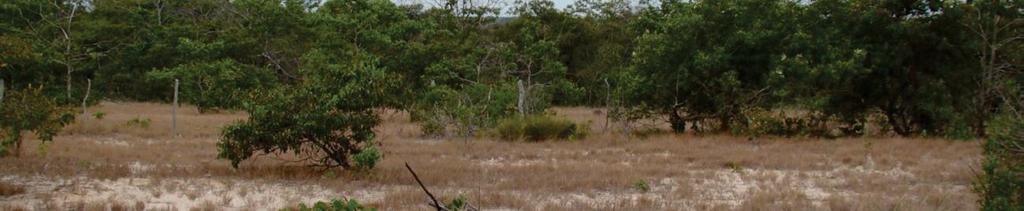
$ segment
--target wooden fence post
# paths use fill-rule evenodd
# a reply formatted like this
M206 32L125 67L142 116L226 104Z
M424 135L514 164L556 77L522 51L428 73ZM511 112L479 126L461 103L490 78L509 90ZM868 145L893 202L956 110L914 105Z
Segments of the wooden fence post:
M178 135L176 123L177 122L176 113L178 105L179 87L179 79L175 79L174 88L173 102L172 109L172 136L177 137Z
M4 79L0 78L0 104L2 104L4 98L5 90L5 84Z
M605 116L605 120L604 127L602 133L607 133L610 121L610 117L612 108L611 92L612 92L611 86L607 78L605 78L604 81L605 84L607 89L606 90L605 113L604 111Z
M518 94L517 109L521 115L525 116L527 113L527 104L526 100L528 94L525 86L522 80L518 80L517 83L518 90Z
M87 89L84 97L82 101L82 112L83 116L87 115L87 101L90 95L91 89L91 79L87 79Z

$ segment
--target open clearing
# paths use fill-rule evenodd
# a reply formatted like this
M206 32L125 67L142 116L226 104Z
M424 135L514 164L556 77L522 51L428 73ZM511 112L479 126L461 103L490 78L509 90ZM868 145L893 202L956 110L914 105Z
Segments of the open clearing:
M377 130L386 157L377 168L368 173L324 172L306 168L283 157L267 156L243 163L241 169L232 169L228 161L216 159L220 127L245 117L239 113L200 114L188 107L179 110L180 137L170 136L170 106L161 104L106 102L89 109L89 116L82 116L42 151L34 137L27 138L22 156L0 158L0 210L274 210L334 198L352 198L383 210L427 210L426 198L402 164L409 162L433 192L446 200L464 194L475 207L491 210L976 210L976 197L970 186L982 154L978 141L874 137L828 140L805 138L776 138L750 139L746 137L655 134L641 138L603 132L604 112L588 108L557 108L554 112L582 122L593 121L591 135L584 140L535 143L494 141L489 138L439 140L421 137L418 127L402 112L382 112L385 122ZM126 125L129 119L151 119L148 127ZM107 113L101 120L91 114L96 111Z

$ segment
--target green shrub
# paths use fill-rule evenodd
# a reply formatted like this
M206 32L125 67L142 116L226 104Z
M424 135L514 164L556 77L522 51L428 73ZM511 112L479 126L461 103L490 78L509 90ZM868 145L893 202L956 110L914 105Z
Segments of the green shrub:
M455 211L466 210L468 203L467 199L464 195L460 195L455 198L451 200L451 202L446 205L444 207L450 211Z
M985 159L982 166L983 174L978 177L973 187L980 196L979 202L982 210L1024 210L1024 177L1019 176L1024 174L1024 119L1017 117L1001 117L993 121L988 129L989 136L984 147Z
M311 208L306 205L300 202L298 209L282 209L282 211L286 210L307 211L375 211L378 209L365 207L355 200L351 199L345 200L334 199L327 203L323 202L316 202Z
M952 121L943 132L943 136L948 139L959 140L971 140L975 138L975 134L967 121L962 118L957 118Z
M540 141L552 139L572 140L584 138L589 132L589 127L585 125L580 125L566 119L537 115L538 116L514 117L505 119L499 122L496 130L498 137L504 140L517 140L524 139L530 141Z
M513 110L508 107L515 103L515 88L508 84L485 85L475 84L456 89L444 86L436 86L428 88L419 98L411 111L412 115L416 121L420 123L424 135L435 137L446 137L452 135L457 135L465 137L475 136L479 130L494 127L498 120L513 114Z
M358 169L364 169L362 170L372 169L382 157L382 156L378 149L371 144L370 146L365 148L360 152L354 155L353 158L355 165Z
M337 57L324 54L318 50L308 53L304 58L304 66L302 70L306 78L297 86L281 87L256 93L252 97L252 101L244 104L243 108L249 115L246 120L226 126L223 130L223 136L217 145L219 150L218 158L231 160L232 166L237 168L242 161L261 154L291 154L305 161L310 165L325 168L342 168L347 169L354 166L353 156L361 154L364 149L369 149L375 136L374 128L380 123L380 119L374 109L391 106L392 99L389 93L394 93L393 76L378 65L378 60L368 55L359 54L355 59L362 62L353 63L334 61ZM359 159L374 157L367 153Z
M149 128L151 121L149 118L143 118L137 117L135 118L130 120L125 124L128 126L132 127Z
M23 90L10 90L0 103L0 157L12 153L16 156L20 155L22 140L22 132L33 131L42 143L40 146L44 146L48 142L66 125L73 121L74 116L69 108L61 106L51 98L43 94L42 87L29 87Z
M334 171L332 170L328 170L324 172L323 173L321 176L322 179L333 179L337 177L337 173Z
M511 117L513 118L504 119L499 122L495 129L498 137L503 140L517 140L523 137L525 127L526 123L522 117Z
M105 117L106 113L104 112L95 112L93 115L95 119L101 120Z
M634 188L642 192L648 192L652 189L651 188L649 184L646 180L639 180L634 183Z
M741 163L734 161L727 161L723 166L730 169L735 172L741 172L743 171L743 167Z
M789 116L784 112L772 112L762 109L753 109L745 113L746 119L742 127L735 127L733 133L752 136L762 136L766 135L792 137L795 136L835 137L824 123L829 122L829 118L819 115L811 114L800 116ZM836 128L845 135L856 135L863 134L863 124L859 122L838 121L842 123Z

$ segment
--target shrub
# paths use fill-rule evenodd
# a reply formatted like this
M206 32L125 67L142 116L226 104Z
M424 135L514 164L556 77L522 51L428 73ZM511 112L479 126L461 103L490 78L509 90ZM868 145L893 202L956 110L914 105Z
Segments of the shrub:
M344 200L334 199L327 203L323 202L317 202L311 207L307 207L307 205L300 203L298 208L294 210L299 211L376 211L377 209L373 208L369 208L362 205L357 201L352 199ZM294 209L281 209L284 210L292 210Z
M135 118L130 120L126 122L126 125L132 127L149 128L151 121L149 118L143 118L137 117Z
M651 188L649 184L646 180L639 180L634 183L634 188L642 192L648 192L652 189Z
M95 119L101 120L105 117L106 113L104 112L94 112L94 114L93 115Z
M506 84L488 85L474 84L457 89L441 86L430 87L426 92L421 95L411 111L415 118L421 125L423 133L428 136L441 137L446 137L453 133L467 137L476 135L477 130L494 127L497 120L511 115L513 111L507 108L515 102L515 91L513 87Z
M975 191L981 196L979 200L982 210L1024 210L1024 179L1020 175L1024 174L1024 120L1020 117L1000 117L991 123L988 131L989 136L984 147L985 160L983 161L982 174L977 179L974 186Z
M783 112L773 112L762 109L752 109L744 113L746 120L740 127L733 128L733 133L752 136L760 136L767 135L791 137L796 136L810 136L832 138L839 136L832 132L825 123L830 122L829 118L820 114L814 113L796 116L790 116ZM836 129L844 135L860 135L864 133L863 123L854 121L833 120L840 125Z
M267 92L255 93L251 102L245 103L244 110L250 114L247 120L226 127L223 131L223 136L218 145L219 151L218 158L232 160L232 166L237 168L239 163L259 153L266 154L281 154L290 153L305 161L310 165L327 168L341 167L347 169L353 165L351 156L360 154L371 146L370 142L375 136L373 128L381 122L374 109L391 106L390 93L394 93L393 77L383 69L377 66L377 60L365 54L352 59L355 63L329 60L334 58L315 51L306 56L303 71L305 79L300 84L290 87L281 87ZM364 158L370 158L369 154L364 154Z
M724 162L723 166L730 169L735 172L741 172L743 171L743 167L741 163L734 161L729 161L725 163Z
M41 142L46 143L52 141L52 138L66 125L72 122L74 117L70 109L60 106L52 99L44 95L41 87L29 87L22 90L13 90L8 93L0 104L0 156L13 152L16 156L20 154L20 150L22 141L22 132L29 131L33 131ZM8 148L13 145L14 149Z
M467 210L468 201L466 197L464 195L460 195L455 198L451 200L451 202L446 205L445 206L446 209L450 211L456 211Z
M371 144L370 145L357 154L353 155L353 159L356 167L364 170L373 168L381 158L382 156L378 149Z
M943 136L948 139L959 140L969 140L974 139L976 134L974 132L967 121L963 118L956 118L951 122L943 132Z
M524 139L530 141L540 141L552 139L567 139L571 140L583 138L589 133L589 127L585 125L580 125L566 119L539 115L523 117L519 116L505 119L499 122L496 130L498 137L504 140L515 140Z

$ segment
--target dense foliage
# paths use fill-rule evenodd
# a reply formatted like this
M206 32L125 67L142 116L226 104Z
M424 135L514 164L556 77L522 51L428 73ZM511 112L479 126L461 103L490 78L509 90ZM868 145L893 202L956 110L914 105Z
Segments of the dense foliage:
M0 89L0 126L0 156L11 154L16 156L20 155L23 135L22 132L32 131L42 143L44 145L53 139L64 125L70 123L73 119L70 110L59 105L47 96L43 95L41 87L28 87L24 89L5 93Z
M990 130L990 136L984 147L986 157L982 164L982 174L975 185L975 190L982 196L979 200L984 210L1024 210L1024 179L1019 175L1024 174L1024 118L1005 116L995 120Z
M549 1L519 1L506 8L469 1L443 1L436 5L395 5L387 0L305 1L300 0L92 1L60 0L52 2L17 0L3 3L3 74L14 90L32 84L46 84L44 92L65 104L84 99L85 79L95 79L95 93L103 97L142 100L169 100L173 78L181 80L182 99L203 109L239 109L253 91L302 83L303 56L315 48L355 48L382 57L380 65L401 78L404 91L390 93L404 109L413 111L431 135L472 135L513 114L538 114L551 104L629 107L633 111L667 117L677 131L740 128L750 125L750 115L758 110L795 109L807 111L816 122L835 122L851 134L862 134L864 125L875 122L900 135L984 134L986 122L1004 100L997 96L999 88L1020 77L1013 65L993 61L1019 55L1017 1L887 1L827 0L803 2L785 0L665 1L649 4L624 1L580 1L562 10Z

